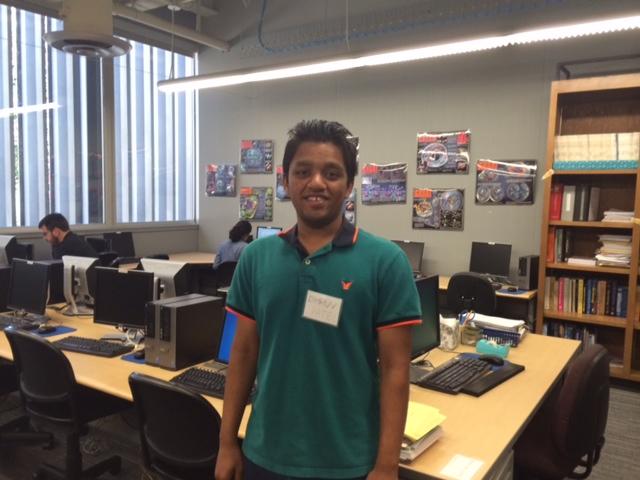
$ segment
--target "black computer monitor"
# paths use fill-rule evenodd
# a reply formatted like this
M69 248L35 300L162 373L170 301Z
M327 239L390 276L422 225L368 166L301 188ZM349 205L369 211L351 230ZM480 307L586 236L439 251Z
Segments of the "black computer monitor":
M12 266L8 300L7 301L7 307L21 314L29 313L39 315L44 315L47 303L49 286L49 265L37 262L17 258L12 261Z
M507 277L509 276L510 259L512 246L509 244L500 244L492 242L472 242L470 265L469 270L476 273L502 276Z
M135 251L132 232L111 232L103 234L104 239L107 240L109 246L109 250L114 251L121 257L135 257Z
M231 350L237 327L238 320L237 315L227 310L226 312L224 324L216 359L220 363L228 364L230 359Z
M85 241L98 253L104 252L109 250L109 243L106 239L101 237L96 237L88 236L85 237ZM135 255L130 255L133 256Z
M132 270L124 272L114 268L96 267L96 292L94 308L94 323L140 329L145 328L145 305L153 299L153 289L154 277L152 273Z
M15 237L11 235L0 235L0 266L10 266L12 261L14 257L19 257L19 252L20 248Z
M393 240L393 242L401 248L404 252L408 259L413 271L417 273L417 272L421 272L421 267L424 249L424 242L417 242L405 240Z
M412 326L412 346L411 359L416 358L439 346L440 344L440 318L438 302L439 279L437 274L429 277L416 280L416 286L420 298L422 313L422 324Z
M282 230L282 227L266 226L258 226L257 229L256 235L257 239L264 238L270 236L279 234Z

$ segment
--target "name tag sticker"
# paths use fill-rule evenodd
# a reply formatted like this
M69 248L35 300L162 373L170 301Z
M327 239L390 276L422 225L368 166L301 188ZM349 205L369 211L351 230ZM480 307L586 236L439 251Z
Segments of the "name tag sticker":
M331 296L310 290L308 290L303 313L304 318L337 327L339 322L343 299Z

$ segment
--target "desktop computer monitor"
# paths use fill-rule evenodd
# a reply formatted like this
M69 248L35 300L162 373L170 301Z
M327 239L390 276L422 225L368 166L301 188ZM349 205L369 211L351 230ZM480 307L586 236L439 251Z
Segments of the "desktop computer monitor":
M108 241L109 250L114 251L118 254L119 257L135 257L135 251L132 232L111 232L103 234L103 238Z
M140 260L144 271L153 273L156 279L157 293L154 298L169 298L184 295L188 293L188 268L186 262L182 262L145 258Z
M10 266L12 259L18 255L19 247L17 242L15 236L9 235L0 235L0 266Z
M7 307L11 310L15 311L20 316L24 316L27 314L44 315L47 303L49 290L49 265L42 263L17 258L13 260L12 265L8 298L7 303Z
M412 326L412 346L411 359L416 358L439 346L440 344L440 317L438 303L438 297L439 279L437 274L429 277L416 280L416 286L420 300L422 312L422 324Z
M508 277L509 273L511 250L512 246L509 244L500 244L492 242L472 242L470 265L469 270L476 273Z
M221 337L216 360L221 363L228 364L230 359L231 350L236 331L238 319L237 315L227 310L225 316L224 324Z
M257 227L257 231L256 233L257 239L264 238L270 236L279 234L282 230L282 228L280 227L268 226L259 226Z
M63 256L63 290L65 299L68 305L65 315L92 314L94 301L95 287L95 268L99 263L98 258L68 256Z
M136 329L145 329L145 307L147 303L153 301L154 285L154 275L149 272L131 270L126 272L114 268L98 267L95 269L96 283L96 289L94 311L94 323L126 327Z
M414 273L420 273L424 249L424 242L418 242L403 240L391 240L402 249L407 257Z

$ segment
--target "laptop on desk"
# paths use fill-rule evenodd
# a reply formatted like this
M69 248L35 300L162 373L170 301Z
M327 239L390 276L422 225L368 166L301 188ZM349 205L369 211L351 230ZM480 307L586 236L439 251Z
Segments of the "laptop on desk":
M226 375L226 368L229 363L232 346L236 331L238 319L236 315L226 310L223 327L215 359L204 364L203 366L220 372L221 374Z

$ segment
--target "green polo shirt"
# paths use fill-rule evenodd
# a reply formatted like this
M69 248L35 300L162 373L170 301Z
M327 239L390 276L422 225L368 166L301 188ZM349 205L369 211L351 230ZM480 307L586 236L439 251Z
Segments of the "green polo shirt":
M309 256L297 240L297 229L255 241L246 247L236 269L227 300L227 307L245 321L256 321L259 335L259 352L257 368L257 390L243 448L244 453L250 460L268 470L283 475L298 477L346 478L364 476L373 468L377 452L379 432L379 382L377 340L377 330L421 323L420 303L408 259L395 244L354 227L346 220L333 242ZM302 317L308 289L342 299L340 318L337 327Z

